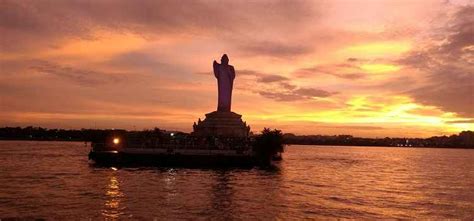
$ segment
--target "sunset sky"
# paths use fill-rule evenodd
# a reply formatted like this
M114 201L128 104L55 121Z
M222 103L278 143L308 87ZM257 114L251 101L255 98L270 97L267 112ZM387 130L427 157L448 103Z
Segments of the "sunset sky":
M278 128L288 133L333 135L346 134L368 137L424 137L457 133L463 130L474 130L474 1L388 0L256 1L167 1L77 0L53 1L0 0L0 126L24 126L31 125L52 128L111 128L140 129L157 127L170 130L192 131L192 123L217 107L217 89L216 80L212 73L212 62L226 52L236 70L233 95L232 110L242 115L255 132L265 127Z

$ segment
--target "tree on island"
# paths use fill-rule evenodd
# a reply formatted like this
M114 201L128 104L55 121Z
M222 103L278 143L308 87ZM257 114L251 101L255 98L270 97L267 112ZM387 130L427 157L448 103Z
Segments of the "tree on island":
M253 145L253 150L256 154L258 160L260 160L263 165L269 165L273 157L279 154L284 152L283 133L279 130L276 129L272 130L268 128L264 128L260 134L256 136Z

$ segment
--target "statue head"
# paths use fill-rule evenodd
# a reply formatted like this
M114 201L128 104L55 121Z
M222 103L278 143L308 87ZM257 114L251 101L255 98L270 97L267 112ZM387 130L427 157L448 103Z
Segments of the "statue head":
M224 54L221 59L221 64L228 64L229 60L228 56L225 54Z

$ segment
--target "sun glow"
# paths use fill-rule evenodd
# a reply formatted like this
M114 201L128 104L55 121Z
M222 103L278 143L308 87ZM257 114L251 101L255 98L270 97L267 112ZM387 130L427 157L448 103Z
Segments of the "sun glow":
M405 96L386 97L373 95L349 97L346 102L346 106L338 109L322 111L309 111L289 110L284 114L274 114L266 113L262 115L247 116L252 121L262 120L275 122L282 125L293 124L295 123L309 125L313 123L324 125L332 125L336 127L358 128L369 128L376 124L381 128L398 131L402 134L403 128L424 128L425 132L421 132L417 135L424 134L429 134L432 130L451 132L458 132L462 130L472 130L474 124L456 123L449 122L464 120L455 114L443 111L433 106L426 106L415 102L412 98Z

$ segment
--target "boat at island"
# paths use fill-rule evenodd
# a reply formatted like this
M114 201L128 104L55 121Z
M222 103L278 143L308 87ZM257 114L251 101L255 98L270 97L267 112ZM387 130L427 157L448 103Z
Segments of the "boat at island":
M157 129L150 131L137 131L112 130L91 142L92 149L89 154L89 158L99 164L135 165L179 166L194 167L220 166L241 167L250 167L256 165L257 161L256 156L252 148L252 142L251 138L246 139L231 137L205 137L195 136L191 134L167 132Z

